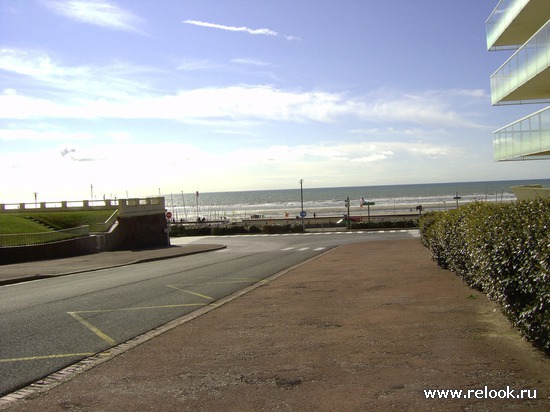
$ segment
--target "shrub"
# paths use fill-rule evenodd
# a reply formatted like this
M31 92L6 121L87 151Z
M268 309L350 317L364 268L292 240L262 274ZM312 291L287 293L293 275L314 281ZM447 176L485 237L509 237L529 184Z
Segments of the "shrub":
M396 220L391 220L389 221L363 222L359 223L352 223L350 228L357 229L371 229L394 228L411 228L418 227L418 222L414 220L400 220L402 221Z
M253 234L258 234L262 232L262 230L258 227L254 225L253 225L248 228L248 233Z
M292 224L288 224L284 225L266 225L262 226L262 230L261 228L262 233L269 234L293 233L297 233L302 232L302 226L297 224L291 225Z
M223 235L227 235L242 234L248 233L247 229L245 227L238 225L227 225L223 226L213 226L211 230L211 234L219 236Z
M428 213L420 219L420 229L422 242L431 252L433 257L441 267L454 271L470 285L486 293L489 298L499 303L504 313L521 332L525 336L550 354L550 201L546 200L525 202L517 202L510 204L495 204L473 203L452 211Z
M195 225L191 226L177 225L170 225L170 236L173 237L196 236L206 236L212 234L212 230L210 226L206 225Z

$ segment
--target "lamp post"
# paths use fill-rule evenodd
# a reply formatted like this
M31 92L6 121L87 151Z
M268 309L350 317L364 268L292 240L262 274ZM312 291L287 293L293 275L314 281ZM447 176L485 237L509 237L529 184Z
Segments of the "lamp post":
M303 179L300 179L300 185L301 203L301 212L300 214L302 222L302 232L305 232L305 228L304 219L305 214L303 204Z
M461 198L458 194L458 193L457 191L455 197L452 198L455 200L456 200L456 207L458 210L458 202Z

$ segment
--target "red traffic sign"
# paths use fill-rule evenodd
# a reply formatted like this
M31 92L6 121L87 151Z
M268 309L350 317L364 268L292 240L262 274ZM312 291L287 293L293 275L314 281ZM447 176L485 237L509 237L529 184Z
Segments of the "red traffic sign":
M169 219L173 218L172 217L172 214L169 210L166 214L166 218Z

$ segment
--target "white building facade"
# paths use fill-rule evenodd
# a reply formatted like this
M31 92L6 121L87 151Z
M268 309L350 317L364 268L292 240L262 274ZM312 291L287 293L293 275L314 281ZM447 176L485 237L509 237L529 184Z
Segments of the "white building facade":
M501 0L486 21L487 43L488 50L515 50L514 54L499 68L491 75L491 89L492 103L495 107L501 105L534 103L543 104L550 103L550 0ZM550 159L550 105L521 119L515 121L493 132L494 157L496 161Z

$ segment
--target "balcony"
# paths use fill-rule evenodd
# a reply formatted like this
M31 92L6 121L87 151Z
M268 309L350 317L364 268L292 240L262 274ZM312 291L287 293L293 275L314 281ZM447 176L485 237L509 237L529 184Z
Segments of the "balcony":
M489 50L510 49L516 49L527 41L548 19L548 0L501 0L492 13L486 21L487 47Z
M509 125L497 130L493 134L494 156L496 161L512 160L539 159L550 159L550 106Z
M491 77L491 93L493 105L531 103L544 103L550 101L550 19L546 24L504 63Z

